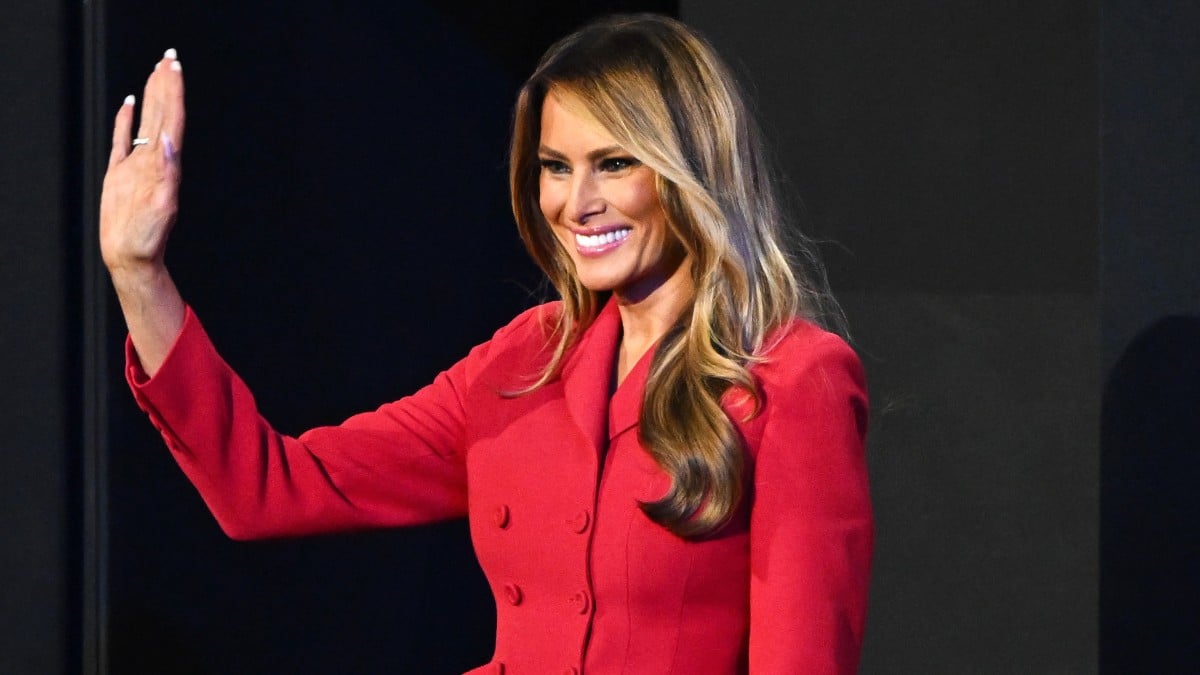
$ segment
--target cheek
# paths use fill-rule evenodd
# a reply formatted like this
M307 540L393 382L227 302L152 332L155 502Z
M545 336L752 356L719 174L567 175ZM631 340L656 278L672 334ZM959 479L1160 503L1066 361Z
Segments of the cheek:
M558 215L561 210L562 205L562 201L560 197L552 184L543 179L539 183L539 193L538 198L540 210L548 223L553 224L558 220Z
M641 175L624 185L623 195L621 197L624 207L623 211L628 215L637 219L650 221L664 219L664 214L653 173L647 170Z
M666 224L666 216L656 186L652 180L638 185L627 194L627 214L639 221L649 230L650 237L654 240L661 241L669 236Z

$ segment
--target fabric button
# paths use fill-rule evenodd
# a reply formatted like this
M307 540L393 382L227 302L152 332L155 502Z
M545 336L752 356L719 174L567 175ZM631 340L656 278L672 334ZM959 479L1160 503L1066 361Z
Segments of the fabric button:
M510 508L506 505L499 505L494 512L494 522L498 528L505 529L509 526L510 520Z
M505 671L505 666L503 662L495 662L492 666L491 672L495 675L504 675Z
M590 595L585 591L581 591L572 595L569 600L569 605L580 614L587 614L590 608Z
M579 670L575 667L567 667L562 670L563 675L579 675Z
M587 510L581 510L569 520L570 527L573 531L581 534L587 531L590 523L590 517Z
M504 590L506 598L511 605L515 606L520 605L523 599L523 594L520 588L517 584L510 583L505 586Z

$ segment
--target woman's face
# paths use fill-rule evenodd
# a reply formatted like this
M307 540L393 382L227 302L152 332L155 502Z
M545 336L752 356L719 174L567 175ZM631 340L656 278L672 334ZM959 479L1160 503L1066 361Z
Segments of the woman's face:
M639 302L661 288L671 289L681 285L666 282L686 273L683 250L669 233L666 216L656 190L656 173L624 150L586 110L581 100L567 93L551 91L545 98L541 115L539 200L541 211L556 237L572 258L580 283L591 291L612 291L628 302Z

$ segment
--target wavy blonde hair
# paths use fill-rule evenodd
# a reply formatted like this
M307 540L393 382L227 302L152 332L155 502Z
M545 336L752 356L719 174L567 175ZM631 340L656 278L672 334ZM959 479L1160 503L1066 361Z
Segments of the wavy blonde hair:
M520 91L516 105L510 161L512 207L524 245L563 299L551 360L527 393L556 377L566 352L599 313L600 297L580 284L570 257L553 234L539 207L539 147L542 104L551 90L575 96L623 148L655 171L657 188L670 231L690 256L695 296L659 346L653 360L641 410L639 431L643 445L673 481L665 497L640 505L650 518L684 537L704 536L722 528L739 506L743 493L744 451L736 428L721 406L721 397L732 387L742 389L753 399L755 415L762 402L748 366L764 358L772 331L799 316L822 324L827 316L839 316L814 247L795 232L790 246L785 246L782 211L759 132L730 71L703 37L678 21L658 15L613 16L591 24L551 46Z

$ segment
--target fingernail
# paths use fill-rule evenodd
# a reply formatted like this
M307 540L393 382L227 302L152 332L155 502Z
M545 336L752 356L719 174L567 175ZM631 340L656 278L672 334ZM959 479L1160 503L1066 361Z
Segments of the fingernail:
M170 138L166 132L162 132L160 135L160 140L162 144L164 155L169 161L173 161L175 157L175 149Z
M177 50L174 48L168 48L164 53L164 58L171 59L177 59Z
M177 61L172 61L170 65L170 69L177 72L182 70L181 62Z
M131 94L132 95L127 95L124 99L124 105L134 105L136 100L135 96Z

